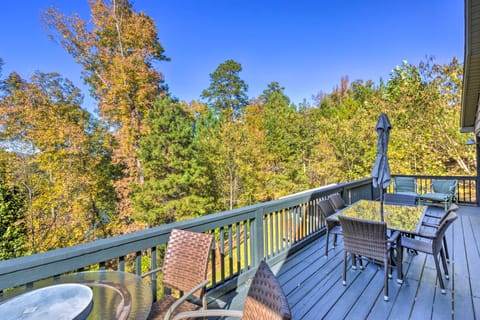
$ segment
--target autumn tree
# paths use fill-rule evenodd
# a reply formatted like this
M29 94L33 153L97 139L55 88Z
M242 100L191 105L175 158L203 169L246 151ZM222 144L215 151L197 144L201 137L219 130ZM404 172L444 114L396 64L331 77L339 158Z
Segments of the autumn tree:
M214 72L210 74L210 84L208 88L202 91L201 97L206 100L209 106L218 114L223 114L229 116L233 119L237 117L243 113L245 107L248 103L248 94L247 96L248 85L240 78L239 74L242 70L241 64L233 60L227 60L218 66Z
M138 157L139 141L145 130L144 121L145 114L153 107L156 98L165 92L163 86L163 75L154 67L155 63L168 60L158 39L155 22L143 12L136 13L129 0L89 0L91 12L90 24L83 20L77 15L66 16L53 8L46 11L43 16L44 23L56 34L61 44L83 68L83 76L86 83L90 85L92 95L98 102L99 113L113 131L118 144L114 151L113 157L114 163L124 167L123 178L116 182L116 189L121 199L119 210L125 222L132 221L127 218L131 213L130 193L132 189L143 181L142 165Z
M10 180L23 188L26 205L25 218L28 237L26 244L28 252L36 252L70 245L92 240L92 229L95 224L97 229L96 237L109 236L108 223L116 219L114 212L115 197L110 186L115 174L111 167L111 159L106 144L110 144L107 131L99 127L87 111L81 109L82 97L79 90L68 80L55 73L46 73L36 72L30 81L23 80L18 74L12 73L3 82L0 104L0 137L5 146L15 154L8 163L10 170Z

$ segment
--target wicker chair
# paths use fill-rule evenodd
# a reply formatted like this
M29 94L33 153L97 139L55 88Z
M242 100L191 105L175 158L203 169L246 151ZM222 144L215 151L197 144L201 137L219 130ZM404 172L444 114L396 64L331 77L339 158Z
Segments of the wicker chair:
M385 193L384 196L384 203L389 204L398 205L402 205L415 206L416 204L416 197L411 195L398 193Z
M442 215L441 216L429 214L428 211L425 215L424 218L429 217L427 218L439 219L438 221L422 221L422 226L427 227L434 229L438 229L441 224L447 217L450 212L456 212L459 208L456 204L452 204L447 211ZM444 234L443 241L443 247L445 252L445 256L448 263L449 261L449 255L446 237Z
M181 313L174 317L174 320L189 318L212 317L234 317L249 320L265 319L272 320L287 320L291 319L291 313L288 302L278 281L266 263L262 261L257 270L251 284L245 301L243 311L218 309L201 310Z
M347 253L351 253L352 261L355 256L362 258L368 258L384 264L384 300L389 301L388 290L388 279L391 275L392 271L389 254L395 242L399 246L400 233L396 232L389 239L387 236L387 226L385 222L378 222L347 217L339 215L339 219L343 230L344 246L343 284L346 285ZM402 282L402 272L401 263L397 263L398 271L398 281ZM402 250L399 250L397 254L398 261L402 262Z
M438 228L436 230L434 234L420 233L416 238L412 238L403 236L401 238L401 247L432 255L434 259L437 275L442 293L445 294L446 292L444 283L440 268L439 257L440 256L445 273L446 279L449 279L448 270L445 256L442 243L444 238L445 233L449 226L458 218L454 211L449 211ZM429 240L431 241L424 241Z
M329 221L327 218L336 212L335 211L329 199L324 199L317 204L320 210L321 217L326 221L326 235L325 254L328 258L328 250L329 238L330 234L333 234L333 248L335 248L337 240L337 236L342 234L342 230L338 222L333 221Z
M339 193L337 193L330 195L328 198L332 205L336 211L340 210L346 207L346 205L342 197Z
M206 309L207 304L205 292L205 288L209 281L207 279L207 270L212 243L213 235L182 230L173 229L170 235L164 259L163 268L159 268L146 273L141 276L145 277L151 275L159 271L163 271L162 283L164 288L170 288L186 293L180 298L176 298L170 294L166 294L152 305L149 319L170 319L170 317L180 312L197 310L201 308ZM193 297L202 302L201 305L186 300Z

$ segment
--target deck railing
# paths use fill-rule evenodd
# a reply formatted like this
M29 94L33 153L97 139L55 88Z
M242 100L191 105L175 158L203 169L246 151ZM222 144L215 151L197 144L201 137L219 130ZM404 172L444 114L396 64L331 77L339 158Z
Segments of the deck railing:
M324 234L325 224L318 211L316 203L334 193L340 193L347 204L363 199L378 199L379 190L372 187L371 178L354 181L306 191L276 200L223 212L185 221L174 223L111 238L98 240L88 243L0 262L0 292L19 286L30 287L36 281L65 273L81 271L89 269L111 269L141 274L158 266L161 262L163 250L173 227L192 231L213 233L215 237L209 269L210 285L219 294L234 288L251 276L259 262L263 259L273 262L279 261ZM454 177L465 183L459 183L459 202L474 202L471 192L475 178ZM157 296L157 276L152 276L152 292ZM419 181L426 184L431 177L418 177Z

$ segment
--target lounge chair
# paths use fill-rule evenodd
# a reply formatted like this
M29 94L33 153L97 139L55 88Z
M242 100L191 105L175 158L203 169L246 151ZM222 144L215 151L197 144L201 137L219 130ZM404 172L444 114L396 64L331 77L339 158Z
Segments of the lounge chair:
M394 193L398 194L407 195L414 197L416 197L420 195L417 191L416 179L413 177L395 177L393 181L394 189Z
M439 205L444 206L445 211L447 211L453 201L457 199L456 196L457 190L458 180L451 180L433 179L430 188L430 192L419 195L419 203L426 205Z

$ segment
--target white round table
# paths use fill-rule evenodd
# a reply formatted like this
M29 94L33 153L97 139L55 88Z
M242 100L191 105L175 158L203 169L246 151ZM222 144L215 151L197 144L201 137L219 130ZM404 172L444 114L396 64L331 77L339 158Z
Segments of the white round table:
M0 304L0 317L5 320L16 319L86 319L92 308L93 294L91 288L85 285L72 283L48 286L28 292L10 299Z

